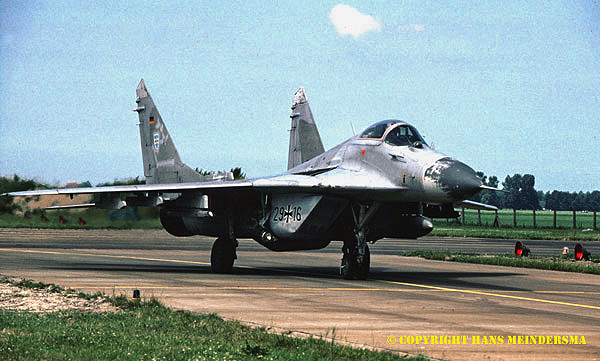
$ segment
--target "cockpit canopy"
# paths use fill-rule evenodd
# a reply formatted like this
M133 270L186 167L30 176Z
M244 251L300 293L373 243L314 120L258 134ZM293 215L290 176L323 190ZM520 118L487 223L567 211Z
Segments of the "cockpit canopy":
M360 138L381 139L385 136L385 143L395 146L411 146L418 142L424 145L428 144L414 127L400 120L385 120L376 123L368 127L360 134Z

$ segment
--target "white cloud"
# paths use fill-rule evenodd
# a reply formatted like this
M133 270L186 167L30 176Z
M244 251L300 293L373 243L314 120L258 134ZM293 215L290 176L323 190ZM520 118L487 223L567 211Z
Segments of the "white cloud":
M401 32L421 32L425 30L425 25L423 24L404 24L397 27L397 30Z
M329 14L330 20L340 35L351 35L356 39L368 31L381 31L381 24L373 16L360 13L357 9L344 4L338 4L332 8Z

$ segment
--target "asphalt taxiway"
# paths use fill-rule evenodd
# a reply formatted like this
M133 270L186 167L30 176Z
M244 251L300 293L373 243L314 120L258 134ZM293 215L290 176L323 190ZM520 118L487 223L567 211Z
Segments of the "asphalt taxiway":
M210 273L209 255L213 240L205 237L174 238L163 231L115 231L0 229L0 274L31 279L86 291L131 295L133 289L140 289L143 298L155 297L175 308L219 315L275 329L330 336L355 344L414 354L421 353L443 359L574 360L600 359L600 276L595 275L423 260L399 256L402 251L413 249L453 249L473 252L510 253L515 241L450 238L427 238L416 240L383 240L371 246L371 273L367 281L345 281L338 276L341 244L334 243L323 250L281 253L271 252L250 240L241 240L233 275L219 275ZM554 241L527 241L527 245L537 254L556 254L565 246L573 247L574 242ZM557 339L541 336L561 336L560 341L576 341L580 344L556 344ZM593 254L598 252L595 243L584 244Z

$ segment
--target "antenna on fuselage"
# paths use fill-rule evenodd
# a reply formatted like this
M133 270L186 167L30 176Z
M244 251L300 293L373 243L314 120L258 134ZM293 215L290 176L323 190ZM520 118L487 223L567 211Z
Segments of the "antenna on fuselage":
M354 126L352 122L350 122L350 123L352 130L354 136L356 136L356 131Z

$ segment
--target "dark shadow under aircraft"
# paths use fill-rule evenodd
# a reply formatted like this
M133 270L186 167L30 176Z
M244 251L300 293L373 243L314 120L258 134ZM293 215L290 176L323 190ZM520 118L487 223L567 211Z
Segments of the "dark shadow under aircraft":
M303 88L299 89L293 97L287 173L274 176L243 180L233 180L233 174L227 172L203 176L182 162L172 139L142 79L136 90L143 164L146 185L138 185L42 190L7 193L11 196L99 194L99 202L77 206L118 209L128 206L160 206L160 220L166 230L176 236L206 235L216 237L211 254L211 269L219 274L232 272L239 238L251 238L272 251L293 251L325 248L331 241L343 241L343 255L340 271L344 279L366 279L369 273L370 257L368 244L385 237L402 238L416 238L427 234L434 228L429 218L458 218L455 206L480 209L496 208L466 200L486 187L468 165L431 149L414 126L400 120L386 120L378 122L333 148L325 151ZM75 206L59 206L51 208L70 208Z

